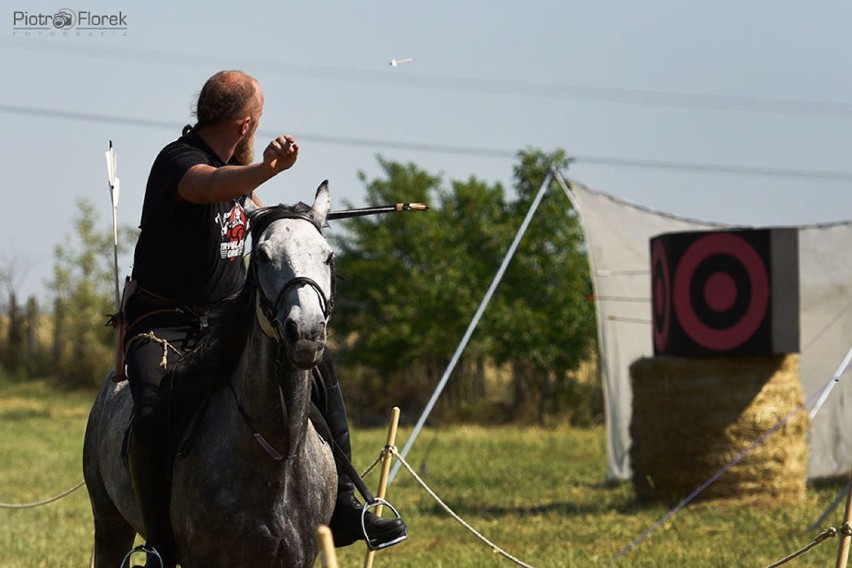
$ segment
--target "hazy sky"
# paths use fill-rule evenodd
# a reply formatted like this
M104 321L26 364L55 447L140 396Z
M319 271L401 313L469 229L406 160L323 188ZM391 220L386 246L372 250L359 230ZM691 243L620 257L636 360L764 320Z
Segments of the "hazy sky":
M515 152L530 145L548 151L561 147L578 159L566 175L593 188L664 211L707 220L759 226L819 223L852 219L852 167L847 162L852 120L852 70L849 27L852 3L836 1L594 2L549 1L265 2L113 2L77 0L60 4L32 0L13 0L0 9L0 54L3 87L0 91L0 182L7 207L0 267L15 266L17 292L48 298L44 283L53 269L53 247L71 234L76 199L87 198L96 205L105 229L110 219L104 152L110 139L116 146L121 187L119 221L137 225L149 165L162 146L178 136L203 82L218 69L242 68L259 79L267 97L257 151L276 133L295 133L302 147L298 165L260 189L265 202L309 201L321 179L330 179L335 208L364 202L358 170L372 177L380 173L374 156L415 164L448 180L474 177L510 186ZM63 32L49 24L63 8L75 19ZM52 17L44 30L27 30L41 15ZM104 30L111 15L118 30ZM394 68L392 59L415 58ZM130 272L129 259L122 259L122 273Z

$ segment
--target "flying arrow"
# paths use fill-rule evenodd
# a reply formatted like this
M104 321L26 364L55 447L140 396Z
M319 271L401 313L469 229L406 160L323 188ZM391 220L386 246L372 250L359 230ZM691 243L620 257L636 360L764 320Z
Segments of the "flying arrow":
M414 58L404 58L400 59L392 58L389 63L389 65L393 67L397 67L404 64L410 63L414 61Z

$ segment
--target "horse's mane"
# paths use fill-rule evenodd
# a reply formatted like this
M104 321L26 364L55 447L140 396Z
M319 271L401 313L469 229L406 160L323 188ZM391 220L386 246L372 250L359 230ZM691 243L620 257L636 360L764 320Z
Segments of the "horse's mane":
M253 320L255 296L258 289L254 271L249 268L245 283L238 294L213 307L208 315L209 327L196 347L182 358L168 373L175 398L194 397L205 392L209 392L226 382L237 366L248 338ZM313 216L311 207L300 202L295 205L280 205L256 209L248 214L253 247L272 222L288 218L298 218L310 221L321 231L320 222Z

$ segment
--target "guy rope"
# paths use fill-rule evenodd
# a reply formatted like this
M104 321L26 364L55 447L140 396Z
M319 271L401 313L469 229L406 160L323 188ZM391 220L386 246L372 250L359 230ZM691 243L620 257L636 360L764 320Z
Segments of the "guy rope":
M77 484L55 496L36 502L16 504L12 503L0 503L0 508L5 509L21 509L34 508L50 504L61 499L77 490L85 484L85 481L80 480Z
M531 568L531 566L516 558L486 538L458 515L424 482L404 459L394 444L399 416L399 408L394 406L386 445L372 464L371 463L360 477L365 478L379 463L383 465L379 485L379 500L383 499L386 490L392 456L396 457L402 465L431 497L454 519L492 549L493 552L502 556L522 567ZM365 568L371 568L373 560L373 551L368 551L364 564ZM376 512L380 514L380 509Z

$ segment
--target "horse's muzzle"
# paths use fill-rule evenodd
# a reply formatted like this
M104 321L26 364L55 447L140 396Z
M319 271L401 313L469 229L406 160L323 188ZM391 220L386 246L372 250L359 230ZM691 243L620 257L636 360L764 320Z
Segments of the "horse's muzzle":
M315 366L320 360L326 345L327 331L325 322L321 320L308 323L298 323L294 318L287 318L283 326L278 329L289 360L296 367L302 369L309 369Z
M316 341L301 339L293 343L288 341L286 344L286 350L289 360L295 367L304 370L312 369L321 359L326 345L325 341Z

